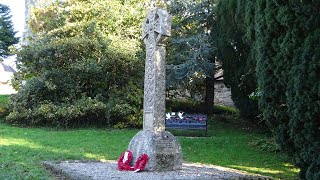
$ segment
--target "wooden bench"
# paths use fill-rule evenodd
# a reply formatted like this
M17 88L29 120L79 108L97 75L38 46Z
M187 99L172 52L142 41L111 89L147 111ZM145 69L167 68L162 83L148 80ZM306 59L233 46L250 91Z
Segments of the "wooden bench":
M178 129L197 130L205 130L205 136L207 136L207 115L205 114L190 114L178 112L172 112L166 114L165 127L167 129Z

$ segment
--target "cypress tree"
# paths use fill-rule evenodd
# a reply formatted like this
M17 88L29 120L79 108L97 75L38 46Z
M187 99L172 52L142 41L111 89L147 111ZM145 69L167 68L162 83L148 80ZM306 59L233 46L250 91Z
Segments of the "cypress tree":
M320 83L319 79L320 69L320 1L281 0L241 1L224 0L220 1L217 12L217 41L219 55L224 64L226 82L232 82L231 87L239 86L239 72L248 72L249 67L255 67L259 94L259 108L262 112L262 116L269 126L281 149L293 155L295 164L301 169L300 174L300 179L320 179Z
M224 0L219 2L216 12L216 20L213 31L217 49L217 59L222 62L222 67L224 71L224 80L227 85L231 87L232 98L236 106L240 111L241 116L254 120L259 115L257 100L250 97L250 95L257 91L255 72L255 60L252 55L252 38L245 39L247 29L251 29L251 34L253 26L250 22L253 17L252 1L238 0Z
M300 179L320 179L320 111L320 105L319 80L318 76L320 67L319 62L320 23L319 6L319 2L313 1L275 1L267 0L265 1L256 1L256 8L255 26L257 42L255 48L256 50L258 79L259 87L261 91L260 108L263 113L263 117L269 124L280 146L283 150L287 150L294 156L294 160L297 166L301 168Z
M9 47L14 44L18 43L19 38L15 37L16 32L14 31L13 26L11 19L10 10L8 6L1 4L0 5L0 57L6 57L11 54L9 52Z
M290 129L290 134L294 142L296 150L295 159L297 166L301 168L300 177L302 179L320 179L320 83L319 79L320 69L320 48L319 44L320 40L320 1L295 1L291 0L290 4L295 16L295 22L292 26L292 31L297 33L293 40L300 43L295 48L293 62L290 71L288 71L288 76L290 77L286 94L288 98L288 112L290 117L290 121L289 125Z

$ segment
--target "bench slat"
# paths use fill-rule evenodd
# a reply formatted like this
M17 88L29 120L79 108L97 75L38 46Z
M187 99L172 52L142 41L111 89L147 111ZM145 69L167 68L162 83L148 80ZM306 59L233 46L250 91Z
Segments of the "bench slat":
M178 113L172 112L174 113L170 113L170 118L167 117L165 121L165 125L166 129L177 129L196 130L205 130L205 134L207 137L207 115L203 114L183 114L182 118L180 113L180 117L179 118Z

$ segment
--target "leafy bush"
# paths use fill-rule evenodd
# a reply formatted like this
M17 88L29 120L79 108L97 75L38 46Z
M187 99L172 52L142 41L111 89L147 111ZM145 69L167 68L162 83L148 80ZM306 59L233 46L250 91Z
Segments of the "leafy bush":
M257 44L257 68L259 75L258 81L261 92L260 103L264 118L272 128L277 141L282 149L288 150L293 154L296 165L301 168L300 175L301 179L320 179L320 136L318 127L320 126L319 91L319 81L316 74L319 74L319 50L320 30L319 22L320 16L318 7L320 6L319 2L313 1L291 1L287 2L281 2L269 1L256 3L257 12L256 17L256 28L261 30L256 32Z
M7 115L8 111L7 106L8 96L6 95L0 95L0 117L3 117Z
M141 52L140 27L144 14L140 13L143 9L143 4L135 0L128 4L124 4L120 1L84 1L70 0L72 1L46 3L34 8L29 24L34 36L29 41L18 53L17 59L20 71L15 76L13 83L19 90L17 94L12 97L9 103L11 113L6 117L7 122L23 125L33 125L67 127L94 125L112 126L122 122L125 126L132 126L136 127L142 125L141 114L143 90L143 61L139 60ZM132 4L138 5L132 8Z
M207 112L207 108L205 103L203 103L187 99L167 99L166 102L166 111L169 112L178 112L180 111L188 113L205 113ZM216 114L238 114L239 112L239 110L235 108L221 105L215 105L213 111Z
M7 105L3 103L0 102L0 118L5 117L6 116L8 112Z
M109 125L110 123L109 119L107 119L107 109L105 104L95 99L92 99L88 97L83 97L83 98L76 100L73 102L66 102L58 104L52 103L54 102L46 101L39 103L33 108L25 107L20 106L13 103L9 106L13 108L10 114L6 117L7 122L14 124L25 125L48 126L52 126L64 128L76 127L77 126L100 125Z
M266 137L262 138L257 138L250 142L249 145L256 147L261 150L263 151L272 152L279 152L280 150L277 143L276 142L274 138L269 138Z
M166 107L167 111L178 112L180 111L188 113L205 113L207 112L207 108L205 104L206 103L201 103L196 101L190 100L184 99L186 100L166 100Z

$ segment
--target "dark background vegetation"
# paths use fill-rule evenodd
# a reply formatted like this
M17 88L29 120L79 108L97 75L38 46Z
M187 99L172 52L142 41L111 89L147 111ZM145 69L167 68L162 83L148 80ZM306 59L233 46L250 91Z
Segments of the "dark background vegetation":
M219 3L217 10L216 29L217 49L222 57L226 78L226 83L230 82L233 95L236 104L240 111L253 106L247 105L251 92L257 96L262 120L268 124L281 149L294 156L294 160L297 166L301 168L300 179L320 179L320 90L319 78L316 77L320 70L319 51L320 23L320 1L298 1L294 0L286 1L277 0L273 1L225 0ZM243 97L247 100L240 104L236 100Z

